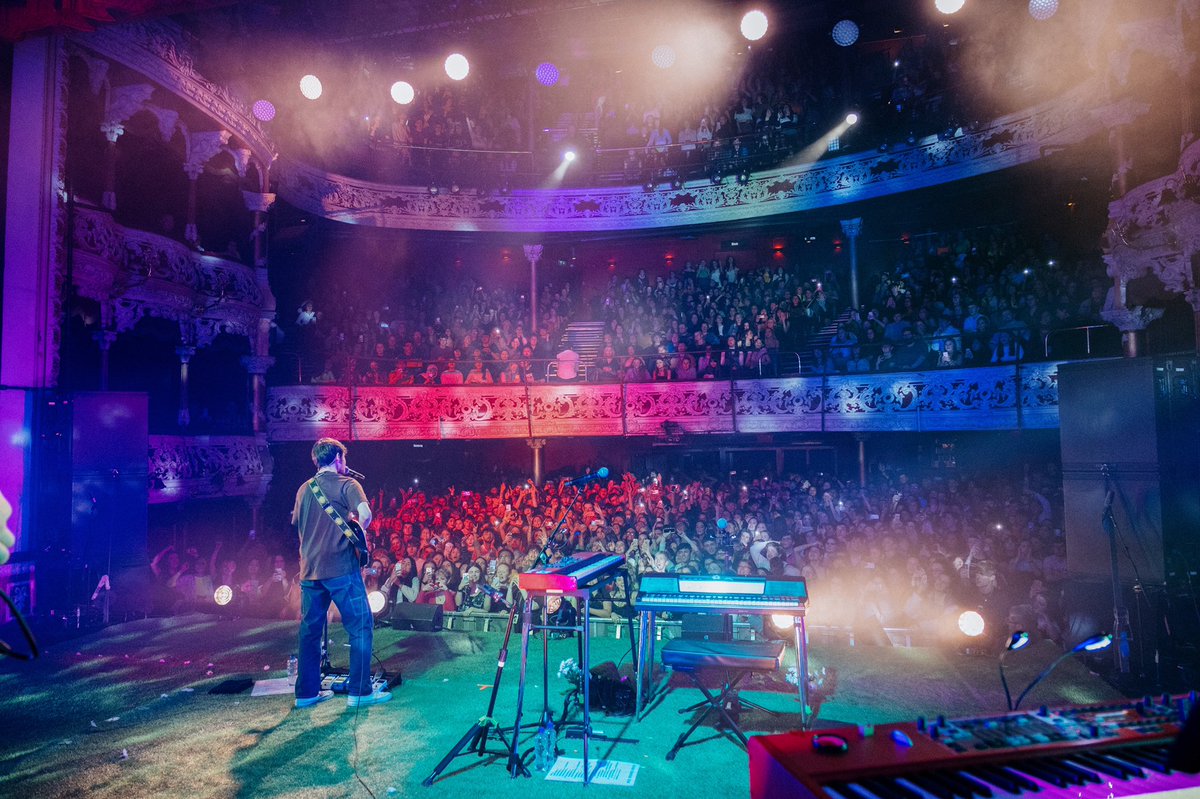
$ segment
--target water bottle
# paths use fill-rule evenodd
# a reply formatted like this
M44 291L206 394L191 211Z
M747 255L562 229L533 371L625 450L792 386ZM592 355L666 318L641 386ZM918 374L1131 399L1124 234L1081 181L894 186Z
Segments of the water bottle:
M557 760L557 733L552 718L547 717L544 730L546 739L544 754L546 760L545 769L547 772L553 767Z
M535 739L534 768L540 772L550 771L556 761L556 733L552 720L548 718L539 729Z
M539 728L534 740L534 755L533 764L536 771L543 772L547 770L546 745L545 726Z
M292 653L287 662L287 674L288 684L292 686L296 684L298 673L298 660L296 655Z

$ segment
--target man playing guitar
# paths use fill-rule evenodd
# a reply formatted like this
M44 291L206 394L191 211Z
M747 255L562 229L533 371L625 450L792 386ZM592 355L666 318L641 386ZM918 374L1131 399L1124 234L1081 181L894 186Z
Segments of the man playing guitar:
M392 699L387 691L372 691L370 666L373 638L373 621L360 568L361 556L366 551L362 534L372 522L372 514L362 487L349 473L346 463L346 446L332 438L321 438L312 448L312 459L318 470L314 478L299 486L291 520L297 527L300 539L301 613L295 707L308 707L332 697L331 692L322 692L320 666L322 637L330 602L337 607L349 638L350 656L348 707L357 707L383 703ZM357 514L357 525L352 520L352 513Z

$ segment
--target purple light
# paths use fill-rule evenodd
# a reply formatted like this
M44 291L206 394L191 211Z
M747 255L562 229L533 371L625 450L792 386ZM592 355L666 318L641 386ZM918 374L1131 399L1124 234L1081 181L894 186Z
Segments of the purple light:
M535 73L536 80L542 85L549 87L557 84L560 77L560 73L556 65L550 62L543 62L537 66Z
M269 100L261 99L254 102L252 109L254 117L263 122L269 122L273 120L276 114L275 106Z

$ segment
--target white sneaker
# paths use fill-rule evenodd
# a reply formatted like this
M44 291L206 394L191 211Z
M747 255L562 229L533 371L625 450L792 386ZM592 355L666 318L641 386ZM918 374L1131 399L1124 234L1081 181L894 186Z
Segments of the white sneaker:
M333 698L333 692L328 690L319 692L318 696L305 698L296 698L295 703L295 708L302 708L309 707Z
M347 707L352 708L363 707L385 703L391 700L392 696L390 692L383 690L377 690L371 694L362 696L350 695L347 698Z

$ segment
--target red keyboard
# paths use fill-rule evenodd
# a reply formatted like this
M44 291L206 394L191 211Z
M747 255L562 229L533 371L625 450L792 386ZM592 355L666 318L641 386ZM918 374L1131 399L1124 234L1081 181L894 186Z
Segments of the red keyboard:
M613 574L625 563L624 556L605 553L577 552L560 560L556 563L534 569L518 575L518 585L523 591L546 592L568 592L580 590L598 584Z
M972 718L878 725L870 735L853 728L754 737L750 738L751 798L796 797L803 799L1030 799L1106 799L1110 797L1145 796L1178 799L1200 798L1200 777L1168 766L1169 752L1189 710L1197 704L1193 695L1145 700L1135 703L1073 707Z

